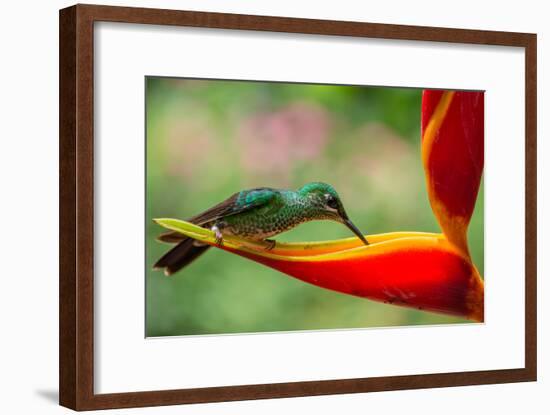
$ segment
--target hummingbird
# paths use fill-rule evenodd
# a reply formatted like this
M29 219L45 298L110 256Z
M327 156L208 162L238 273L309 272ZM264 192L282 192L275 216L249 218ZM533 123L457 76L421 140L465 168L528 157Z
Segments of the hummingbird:
M213 207L188 219L189 222L211 230L215 233L216 243L223 246L223 236L230 235L253 241L269 241L268 251L275 247L276 241L267 238L289 230L305 222L316 220L331 220L344 224L367 246L368 241L349 218L337 193L331 185L319 182L310 182L295 191L263 187L240 191ZM174 231L170 231L159 235L157 240L176 245L158 260L152 268L164 271L165 275L171 275L180 270L204 253L211 246Z

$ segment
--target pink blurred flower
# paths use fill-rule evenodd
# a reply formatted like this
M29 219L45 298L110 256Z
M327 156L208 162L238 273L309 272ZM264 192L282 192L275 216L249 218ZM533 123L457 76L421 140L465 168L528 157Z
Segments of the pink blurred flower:
M206 126L207 122L195 122L188 120L183 121L173 121L169 128L167 133L166 152L168 158L167 171L171 174L177 176L182 176L186 179L191 179L194 174L198 171L198 167L203 161L206 155L214 151L216 145L211 137L211 132Z
M288 175L294 163L313 160L320 156L326 146L330 125L328 114L320 107L306 103L294 103L278 111L266 113L259 113L245 120L240 128L238 139L241 150L241 161L244 168L252 173Z

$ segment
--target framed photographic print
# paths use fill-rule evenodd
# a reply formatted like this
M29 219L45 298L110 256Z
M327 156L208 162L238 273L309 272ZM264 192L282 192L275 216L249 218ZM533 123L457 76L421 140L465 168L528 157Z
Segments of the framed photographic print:
M84 410L530 381L536 380L536 35L528 34L136 8L78 5L60 11L60 405Z

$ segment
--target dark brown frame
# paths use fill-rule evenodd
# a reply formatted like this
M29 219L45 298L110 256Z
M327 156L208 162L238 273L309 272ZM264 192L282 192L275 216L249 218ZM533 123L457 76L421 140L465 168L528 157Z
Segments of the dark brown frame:
M60 303L60 404L76 410L86 410L287 397L471 385L535 381L537 372L536 329L536 44L536 34L424 27L215 13L85 5L77 5L60 11ZM93 276L94 216L93 193L94 174L93 105L93 24L98 21L182 26L329 35L509 46L525 48L526 169L525 304L525 368L482 371L300 382L106 394L95 394L93 388L94 367L93 356Z

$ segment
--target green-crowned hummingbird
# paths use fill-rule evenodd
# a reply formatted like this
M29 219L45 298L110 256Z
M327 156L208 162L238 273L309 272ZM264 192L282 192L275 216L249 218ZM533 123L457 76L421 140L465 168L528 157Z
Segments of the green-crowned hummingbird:
M348 217L337 193L331 185L314 181L305 185L296 191L270 188L257 188L238 192L222 202L188 220L188 222L210 229L215 233L217 244L223 244L223 235L232 235L255 241L266 240L272 244L267 249L272 249L276 243L268 238L291 229L302 223L315 220L332 220L344 224L368 246L368 241ZM154 269L163 269L166 275L170 275L180 270L206 251L211 246L185 236L177 232L171 231L158 236L158 241L177 244L154 264Z

